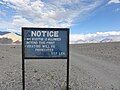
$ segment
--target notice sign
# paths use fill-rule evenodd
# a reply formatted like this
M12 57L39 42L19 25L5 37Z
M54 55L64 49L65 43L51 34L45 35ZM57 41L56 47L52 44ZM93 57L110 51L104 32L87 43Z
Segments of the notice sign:
M47 58L45 59L50 58L64 58L64 59L68 58L69 36L69 29L67 28L22 28L22 37L23 35L22 39L23 43L24 54L24 58Z

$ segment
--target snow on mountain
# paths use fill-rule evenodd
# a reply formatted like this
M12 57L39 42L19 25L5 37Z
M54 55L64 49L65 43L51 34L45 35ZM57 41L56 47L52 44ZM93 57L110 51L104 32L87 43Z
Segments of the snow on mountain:
M100 32L94 33L90 34L92 33L86 34L72 34L70 37L70 43L73 44L86 43L95 43L108 42L113 42L120 41L120 31L113 31L109 32Z
M106 38L100 41L101 43L104 42L112 42L113 40L109 38Z
M16 34L17 33L10 32L2 35L0 35L0 38L6 38L14 40L13 41L13 42L20 41L21 43L21 36Z

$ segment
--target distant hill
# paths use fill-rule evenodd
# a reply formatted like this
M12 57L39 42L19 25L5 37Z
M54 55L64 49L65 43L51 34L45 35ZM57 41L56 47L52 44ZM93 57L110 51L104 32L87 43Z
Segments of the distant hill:
M12 44L13 43L12 39L4 38L0 38L0 44Z
M3 31L5 32L0 31L0 35L3 35L9 33L11 32Z
M20 44L21 42L21 35L17 34L18 33L8 32L1 32L0 30L0 38L2 41L3 43L4 41L4 45L5 44L4 40L9 39L13 40L12 41L11 45L12 44ZM6 43L7 45L7 42ZM2 43L1 42L1 44L2 44Z

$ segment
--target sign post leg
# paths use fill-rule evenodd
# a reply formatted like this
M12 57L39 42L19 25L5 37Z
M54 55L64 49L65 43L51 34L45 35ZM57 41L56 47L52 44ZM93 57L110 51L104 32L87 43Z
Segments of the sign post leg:
M22 83L23 88L22 86L23 90L25 90L25 65L24 62L25 64L24 59L25 59L24 56L24 39L23 35L24 37L24 32L22 28L22 81L23 85Z
M69 90L69 29L67 35L68 39L67 37L68 41L67 39L67 50L68 54L67 59L67 90Z
M24 63L24 59L22 59L22 78L23 86L23 90L25 90L25 72Z
M69 57L67 60L67 85L66 90L69 90Z

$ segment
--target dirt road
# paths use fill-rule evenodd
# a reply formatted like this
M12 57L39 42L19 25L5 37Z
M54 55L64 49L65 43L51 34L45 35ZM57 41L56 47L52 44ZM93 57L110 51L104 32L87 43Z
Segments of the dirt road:
M120 90L120 66L118 65L113 64L115 63L111 63L107 61L97 59L89 57L90 56L80 55L80 51L77 47L77 49L73 48L71 48L71 61L70 59L71 64L76 66L81 69L81 68L88 73L89 77L90 75L94 80L90 82L87 83L91 85L89 85L87 86L88 90L92 90L96 89L94 90L98 89L99 90L99 89L104 90ZM79 77L79 73L77 73L76 78ZM93 85L91 84L99 84L97 85L96 86L96 87ZM80 81L81 81L81 77L80 79L77 80ZM90 86L94 86L93 89ZM95 82L93 81L96 80Z

